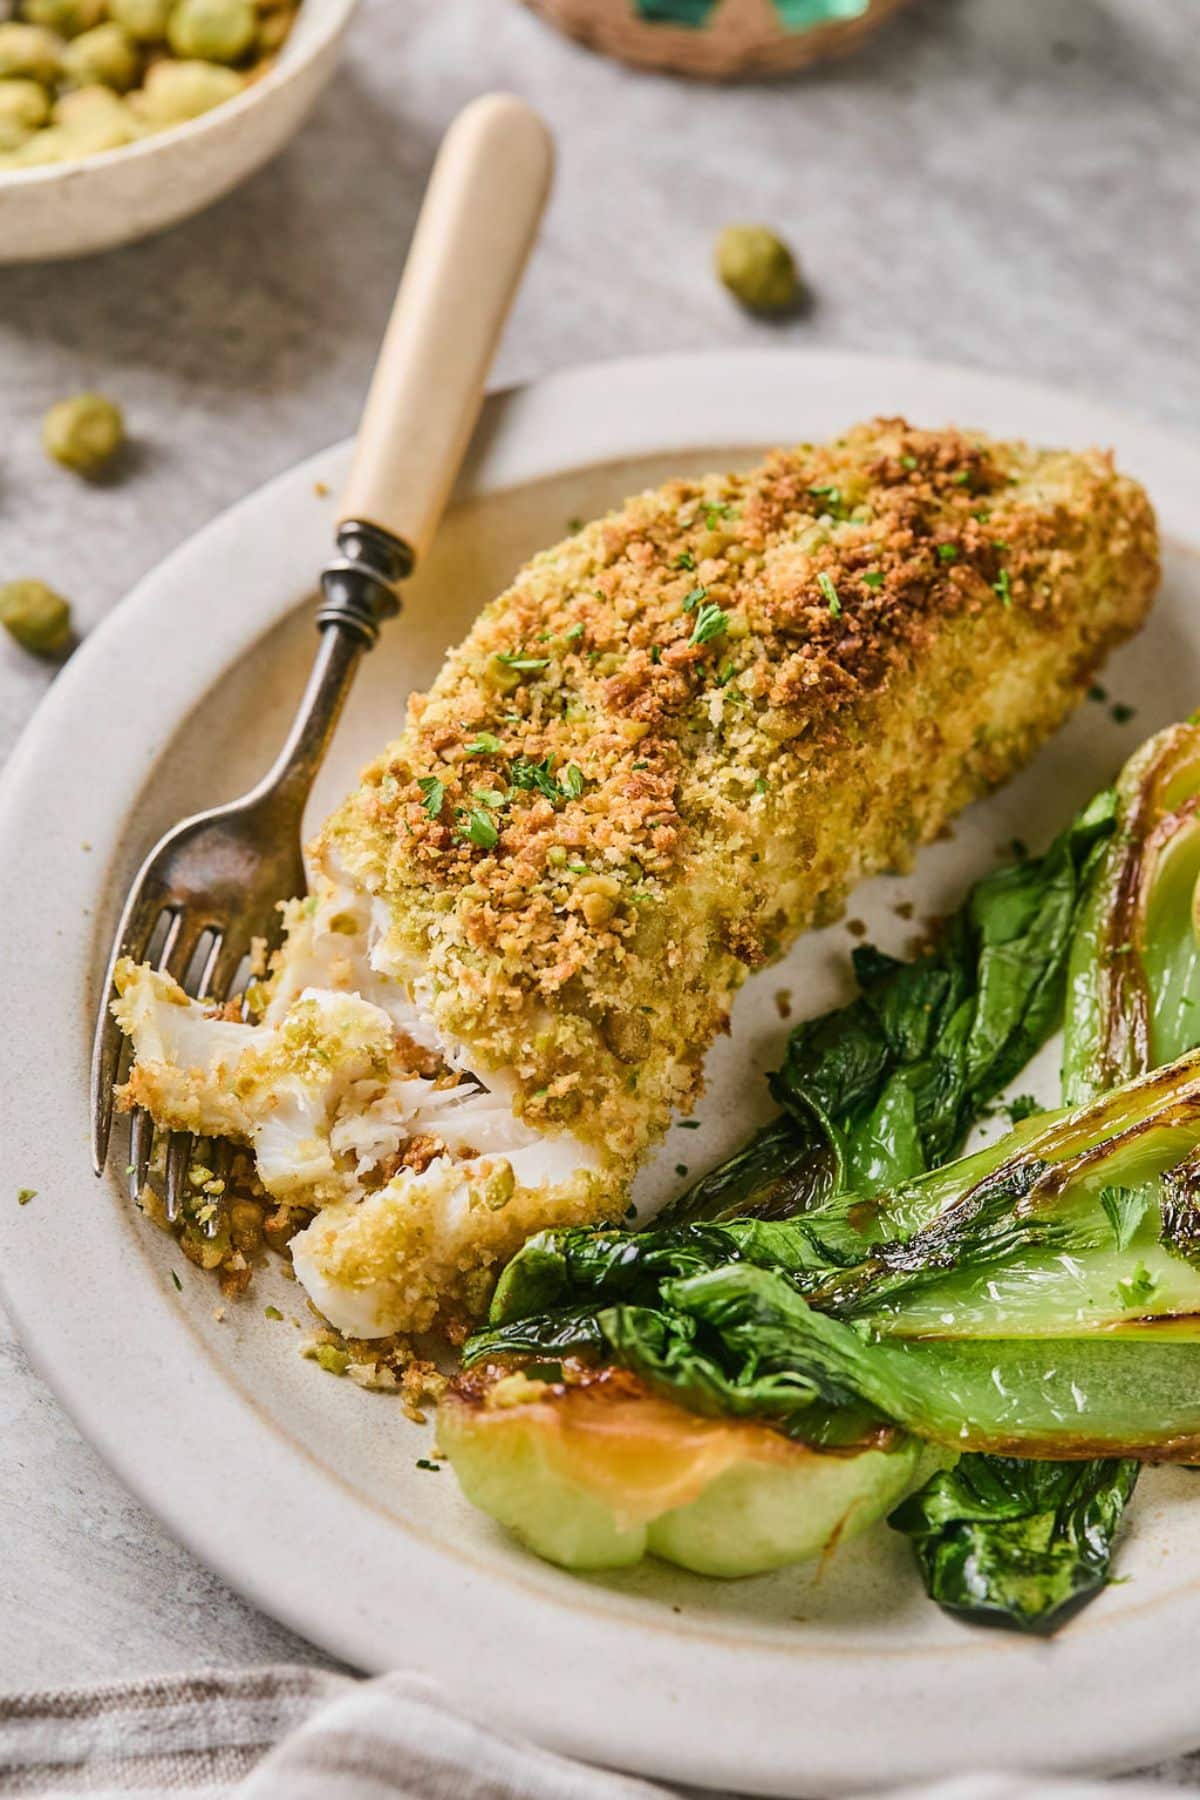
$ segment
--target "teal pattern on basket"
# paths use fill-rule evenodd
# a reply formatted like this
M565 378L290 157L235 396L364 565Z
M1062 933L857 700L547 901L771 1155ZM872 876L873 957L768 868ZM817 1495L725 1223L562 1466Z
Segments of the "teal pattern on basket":
M787 30L797 32L828 23L859 18L869 10L870 0L770 0L780 21ZM706 27L721 0L633 0L634 8L641 17L649 22L675 25L696 29Z

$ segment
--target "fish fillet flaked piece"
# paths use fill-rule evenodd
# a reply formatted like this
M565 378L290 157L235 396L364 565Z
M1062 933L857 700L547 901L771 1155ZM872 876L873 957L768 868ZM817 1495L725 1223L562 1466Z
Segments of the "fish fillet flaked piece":
M324 990L355 992L392 1021L394 1063L413 1050L437 1059L442 1087L461 1085L458 1139L443 1138L435 1105L398 1106L396 1070L375 1070L365 1127L362 1073L328 1087L319 1214L293 1244L297 1272L331 1322L361 1335L425 1328L444 1310L479 1307L494 1269L534 1228L622 1213L631 1176L673 1114L694 1104L706 1054L747 971L780 955L801 930L834 918L857 880L908 860L960 807L1014 773L1081 699L1104 656L1141 624L1159 579L1155 518L1144 491L1099 452L1065 453L880 419L827 444L776 453L748 474L676 482L642 496L534 559L484 612L427 694L412 697L407 728L325 826L312 851L315 902L297 910L264 1024L276 1030ZM155 1108L152 1034L142 1025L132 1090ZM401 1167L416 1115L436 1154ZM361 1171L349 1146L366 1129L377 1159ZM133 1029L140 972L128 971L122 1008Z

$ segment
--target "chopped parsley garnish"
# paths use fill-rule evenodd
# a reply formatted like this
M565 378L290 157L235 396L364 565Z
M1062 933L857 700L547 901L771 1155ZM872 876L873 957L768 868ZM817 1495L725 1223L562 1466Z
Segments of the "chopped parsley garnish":
M283 1315L281 1311L273 1305L267 1305L264 1310L264 1316L268 1319L274 1321L282 1321Z
M689 613L705 600L708 590L704 585L697 585L685 597L682 603L684 613Z
M440 817L445 797L445 786L441 779L435 776L419 778L417 785L424 797L421 804L429 817L435 821Z
M952 477L954 485L965 486L969 485L972 479L972 472L969 470L960 470Z
M713 530L720 519L727 519L734 516L734 508L730 503L722 502L704 502L704 509L706 529Z
M1012 603L1012 593L1009 573L1007 569L1002 569L992 586L994 592L998 595L1005 607L1010 607Z
M905 470L912 471L916 469L918 465L916 457L910 454L905 454L900 459L901 465Z
M440 1472L440 1465L431 1459L425 1458L418 1458L415 1463L415 1467L420 1470L434 1472Z
M870 589L877 589L883 585L885 578L883 572L878 570L871 570L864 573L861 577L863 584Z
M817 576L817 586L828 605L828 609L832 617L837 618L842 615L842 605L835 585L831 578L826 572L822 571Z
M465 828L460 829L458 835L480 848L491 849L497 844L499 835L495 824L487 812L480 808L474 808L469 811Z
M575 862L567 865L569 871L579 874L588 874L590 871L588 864Z
M1111 716L1114 722L1120 725L1128 724L1135 716L1135 708L1125 703L1118 702L1111 707Z
M574 534L583 529L584 521L582 517L574 515L567 520L567 529L569 533Z
M560 790L551 771L551 756L546 757L537 762L520 755L512 764L510 770L510 779L514 787L523 790L535 790L552 800L560 799Z
M1116 1287L1116 1297L1121 1305L1130 1308L1146 1303L1152 1296L1157 1286L1155 1279L1151 1276L1144 1263L1139 1261L1130 1278L1118 1280Z
M496 754L502 752L503 748L501 740L490 732L481 731L473 741L465 746L466 754L473 755Z
M37 1190L24 1187L18 1190L17 1197L18 1204L21 1206L27 1205L32 1199L36 1197Z
M511 652L497 653L495 660L509 668L519 672L533 672L549 667L549 658L528 657L522 650Z
M937 554L940 560L947 562L955 561L958 556L958 551L956 546L950 543L940 543L937 547Z
M481 789L474 790L474 797L484 805L494 809L501 807L506 803L506 797L501 791L494 789Z
M840 488L836 485L809 484L807 491L812 496L828 500L830 507L835 508L840 506L842 497Z
M635 761L632 765L633 771L641 771L646 769L651 765L646 761Z
M173 1269L170 1271L172 1280L177 1291L182 1291L182 1283L176 1271Z
M736 671L733 662L726 662L720 671L717 678L717 685L723 688L731 681Z
M1106 689L1098 684L1094 684L1089 688L1087 697L1089 700L1098 703L1105 703L1108 699L1108 694Z
M706 601L698 610L690 640L691 645L696 646L704 644L721 635L726 629L729 622L728 616L719 606Z
M768 790L768 784L765 778L761 776L754 781L754 792L758 795L765 795Z
M673 567L677 570L693 571L696 566L695 558L691 550L685 550L676 557Z
M583 622L576 622L564 633L564 640L569 643L576 642L582 637L585 628Z
M571 798L576 798L582 793L584 785L584 775L578 766L570 763L563 772L560 778L560 785L563 792Z
M661 663L661 647L656 644L651 646L650 654L650 658L652 665L657 666Z
M677 1122L680 1129L697 1130L700 1128L700 1121L696 1119L684 1119Z

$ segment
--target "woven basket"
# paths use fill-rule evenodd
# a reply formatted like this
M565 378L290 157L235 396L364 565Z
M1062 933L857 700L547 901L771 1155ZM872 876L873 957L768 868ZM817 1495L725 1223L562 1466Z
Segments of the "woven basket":
M794 70L857 47L906 0L867 0L860 12L852 12L853 0L821 5L819 0L525 0L531 8L582 43L632 64L714 80Z

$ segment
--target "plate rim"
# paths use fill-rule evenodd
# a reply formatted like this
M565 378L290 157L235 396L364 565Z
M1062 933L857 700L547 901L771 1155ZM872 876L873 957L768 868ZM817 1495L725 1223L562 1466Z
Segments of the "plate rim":
M1194 1695L1170 1627L1195 1608L1200 1572L1170 1595L1047 1645L964 1633L963 1643L886 1651L811 1645L738 1643L734 1630L666 1618L661 1626L607 1615L583 1582L559 1599L517 1577L409 1535L403 1589L424 1630L421 1664L497 1724L596 1763L613 1759L610 1719L622 1719L621 1765L662 1778L769 1793L826 1792L929 1776L961 1761L1047 1769L1128 1767L1195 1743ZM253 1603L345 1662L386 1667L385 1640L352 1582L396 1555L396 1520L323 1466L285 1552L230 1540L215 1499L253 1508L313 1477L309 1454L256 1409L251 1394L197 1350L199 1335L154 1283L143 1283L136 1326L153 1364L131 1367L120 1321L105 1311L106 1281L127 1273L117 1231L92 1242L94 1289L64 1328L55 1252L64 1219L89 1220L80 1193L96 1198L80 1133L80 1190L25 1209L0 1204L0 1293L39 1374L124 1484L206 1564ZM96 794L69 794L47 827L41 773L72 739L68 763L96 754L117 835L170 733L236 658L298 606L318 573L283 524L289 498L321 482L334 489L350 453L344 442L303 461L237 503L167 556L95 629L55 680L0 775L0 909L15 925L0 946L9 991L45 1002L15 958L42 921L26 862L50 862L72 894L96 894L100 869L69 845ZM1154 497L1166 533L1200 545L1190 499L1200 488L1200 449L1168 431L1055 388L941 363L838 351L770 349L684 352L583 365L489 398L456 496L461 499L622 458L787 440L787 433L763 429L763 412L803 411L805 396L877 391L896 410L941 411L917 396L951 394L1002 419L1062 415L1064 438L1121 443L1121 466L1154 472ZM201 577L225 577L196 643L176 631L189 671L100 732L91 695L130 689L129 648L161 626L172 593ZM14 1187L39 1151L31 1101L45 1098L46 1044L21 1057L15 1029L0 1047L0 1073L18 1116L0 1148L0 1165ZM87 991L89 1012L115 894L106 891L87 929L62 948L45 1016L78 1031L78 993ZM871 1694L872 1731L862 1732L864 1656L919 1665L910 1680ZM273 571L256 610L238 610L248 534L260 566ZM802 1717L781 1724L768 1692L781 1678L808 1691ZM525 1632L539 1649L536 1687L512 1680L512 1643ZM1013 1744L998 1690L1021 1696L1022 1743ZM355 1509L355 1544L329 1546L348 1495ZM728 1737L697 1742L693 1724L720 1707ZM86 1094L64 1095L63 1118L86 1123ZM324 1576L333 1554L343 1575L332 1607ZM913 1745L913 1708L924 1695L923 1742ZM1091 1704L1065 1717L1062 1685ZM214 1468L212 1429L235 1463ZM952 1657L957 1706L940 1690ZM179 1405L181 1381L195 1406Z

